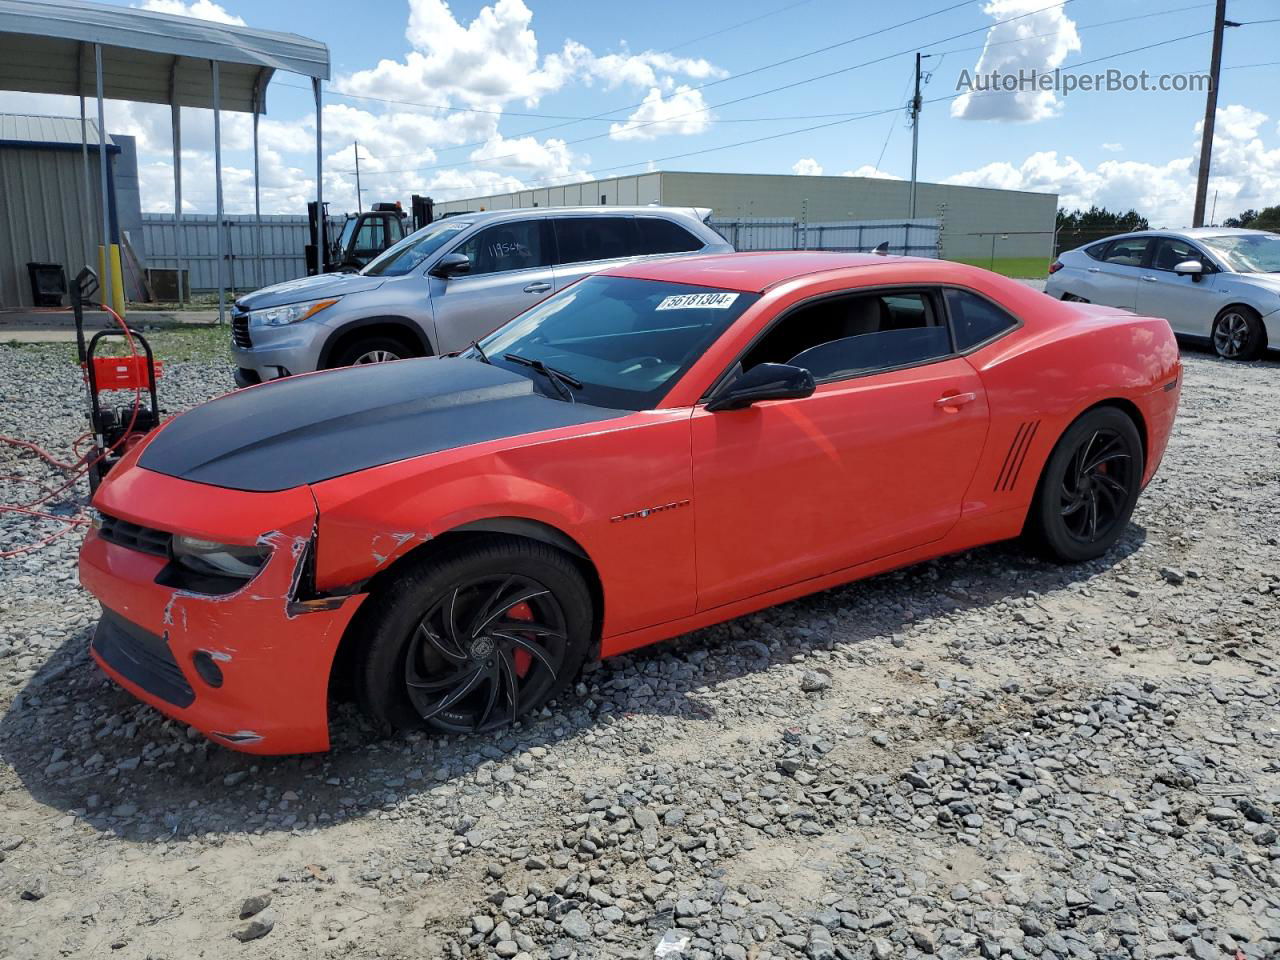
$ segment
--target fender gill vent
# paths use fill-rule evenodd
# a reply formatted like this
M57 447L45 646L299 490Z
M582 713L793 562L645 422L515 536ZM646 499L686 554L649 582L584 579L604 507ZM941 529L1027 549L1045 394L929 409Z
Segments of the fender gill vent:
M995 492L1007 492L1014 489L1022 466L1038 428L1040 420L1021 423L1011 444L994 487Z

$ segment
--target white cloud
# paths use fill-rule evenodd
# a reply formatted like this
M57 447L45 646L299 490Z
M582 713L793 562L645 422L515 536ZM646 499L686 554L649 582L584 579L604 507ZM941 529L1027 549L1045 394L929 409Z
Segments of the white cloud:
M669 89L674 83L672 76L682 75L695 80L707 80L728 76L727 72L704 59L690 59L675 57L666 53L648 51L637 54L628 53L624 44L623 52L596 57L587 50L579 59L580 66L587 76L600 79L608 90L614 89L625 84L642 87L662 86Z
M1045 0L991 0L984 8L985 13L1000 20L1021 17L1011 22L997 24L988 31L984 48L971 75L978 77L995 71L1001 74L1017 74L1022 70L1044 73L1059 67L1070 53L1080 51L1081 44L1074 22L1064 13L1061 5L1046 9ZM1057 115L1061 109L1061 101L1053 91L1036 89L1005 93L967 92L951 103L951 116L964 119L1033 122Z
M1059 193L1059 205L1071 209L1097 205L1120 210L1135 209L1155 226L1179 227L1191 223L1199 140L1198 134L1189 144L1189 154L1160 163L1108 159L1090 169L1073 157L1047 151L1032 154L1019 165L1001 161L946 178L949 183ZM1236 104L1218 110L1210 186L1210 192L1217 190L1219 218L1234 210L1269 205L1280 192L1280 145L1267 148L1259 133L1268 120L1266 115Z
M691 135L704 132L712 116L700 91L682 84L665 97L659 88L652 88L641 105L630 115L625 123L610 124L609 137L615 140L646 140L669 134Z
M139 7L144 10L193 18L234 25L245 25L245 21L238 16L231 14L218 4L207 0L194 0L188 3L181 0L146 0Z
M1102 143L1101 148L1108 152L1123 152L1124 148L1123 144L1119 143Z
M797 175L814 176L820 176L823 172L823 166L811 157L799 158L792 167L792 172Z
M873 165L869 164L865 164L855 169L844 171L839 175L849 177L862 177L895 180L900 180L904 178L879 169Z

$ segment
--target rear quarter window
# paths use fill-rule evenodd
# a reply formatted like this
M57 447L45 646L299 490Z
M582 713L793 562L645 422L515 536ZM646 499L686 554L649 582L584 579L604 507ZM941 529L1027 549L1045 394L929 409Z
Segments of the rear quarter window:
M1018 325L1018 320L1002 308L972 292L956 289L946 289L944 294L954 334L957 351L963 352L996 337Z
M663 254L696 251L703 247L703 242L683 227L670 220L654 217L641 217L636 220L639 231L641 253L646 254Z
M1093 259L1100 261L1104 259L1106 250L1110 241L1104 241L1084 247L1084 252Z

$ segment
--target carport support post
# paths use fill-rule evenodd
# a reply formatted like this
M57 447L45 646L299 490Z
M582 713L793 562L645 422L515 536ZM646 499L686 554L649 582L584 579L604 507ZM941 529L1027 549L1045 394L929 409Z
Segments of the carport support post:
M113 304L113 262L111 254L110 213L108 198L108 177L105 124L102 49L100 44L94 44L99 144L99 157L102 210L102 219L103 275L100 279L104 296L102 301L109 306Z
M224 271L226 259L224 217L221 147L220 132L220 77L218 61L214 60L211 62L212 78L212 90L214 121L214 137L218 255L217 273L218 277L218 301L219 323L225 323L225 290Z
M253 163L254 185L255 239L256 262L255 279L258 287L263 287L263 261L262 226L260 204L259 130L259 115L256 97L253 115Z
M87 133L86 100L82 94L79 98L81 134L82 140L82 172L84 189L85 205L86 210L92 206L92 198L87 145ZM86 266L93 261L91 239L90 233L86 229Z
M316 178L317 224L317 270L322 273L329 254L326 248L327 236L327 222L323 201L322 176L323 159L322 148L322 102L321 81L320 77L313 77L312 81L316 112Z
M175 242L177 269L176 274L178 301L180 306L186 302L182 280L185 248L185 238L182 226L181 134L181 109L177 97L177 84L178 61L176 57L171 69L170 88L171 110L171 134L173 161L175 218Z

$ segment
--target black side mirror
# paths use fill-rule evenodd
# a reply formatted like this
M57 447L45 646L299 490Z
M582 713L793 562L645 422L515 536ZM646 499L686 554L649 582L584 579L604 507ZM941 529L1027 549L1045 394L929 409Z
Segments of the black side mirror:
M443 256L429 271L431 275L446 279L450 277L462 275L469 273L471 268L471 263L467 255L459 253L451 253Z
M804 398L814 394L816 383L810 370L788 364L762 363L731 379L707 405L706 409L711 412L744 409L759 401Z

